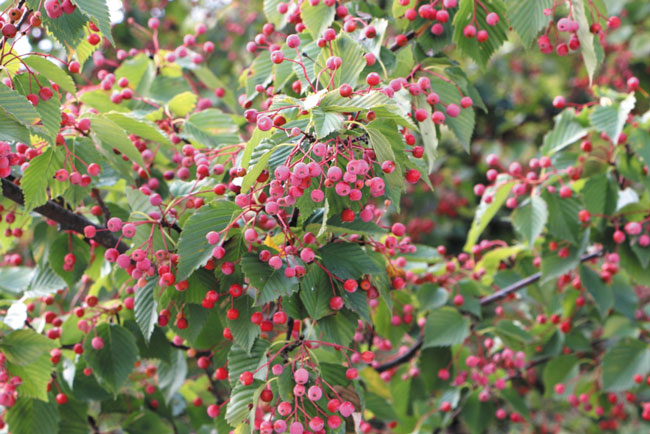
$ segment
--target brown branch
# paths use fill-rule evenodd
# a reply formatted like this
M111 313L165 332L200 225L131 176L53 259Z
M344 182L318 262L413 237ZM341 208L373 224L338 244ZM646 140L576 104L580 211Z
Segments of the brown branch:
M376 367L375 370L380 373L391 369L409 361L415 356L422 346L424 339L423 335L419 335L418 339L414 345L407 351L405 353L391 361L387 362Z
M73 231L83 235L85 226L93 226L98 230L93 240L99 244L107 248L115 248L121 253L126 252L129 248L126 244L115 238L111 232L106 231L104 227L96 225L89 220L68 210L60 205L50 200L43 205L35 208L34 211L59 224L61 230ZM2 179L2 194L7 198L15 202L20 205L24 205L24 196L22 191L19 186L7 179Z
M405 36L406 36L407 41L409 41L415 37L416 35L417 34L413 31L409 31ZM389 50L394 52L401 48L402 46L396 43L394 43L389 49Z
M537 282L541 278L542 273L538 272L490 295L481 298L480 305L484 306L507 297L509 294L514 293L524 288L533 283ZM421 334L414 345L408 349L405 353L390 361L380 365L374 369L378 372L383 372L389 370L409 361L414 357L421 348L424 342L424 338ZM585 262L603 255L603 250L586 255L581 258L580 262Z
M509 294L514 293L537 281L542 277L542 273L538 272L509 286L498 291L493 294L481 298L480 303L481 306L485 306L508 296ZM603 255L603 251L598 251L584 256L580 259L580 263L585 262Z

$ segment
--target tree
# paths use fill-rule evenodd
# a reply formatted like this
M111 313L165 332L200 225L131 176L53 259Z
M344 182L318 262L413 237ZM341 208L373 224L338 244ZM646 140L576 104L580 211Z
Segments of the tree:
M650 121L647 92L647 8L643 0L432 0L280 0L218 2L138 1L136 5L105 0L6 0L0 23L0 109L1 243L0 424L12 433L149 432L373 433L452 432L643 432L650 428L650 339L647 332L650 249Z

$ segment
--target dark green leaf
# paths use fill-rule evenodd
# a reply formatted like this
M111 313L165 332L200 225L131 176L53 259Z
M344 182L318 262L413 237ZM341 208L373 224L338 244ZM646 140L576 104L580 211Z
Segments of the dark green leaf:
M541 152L544 155L549 156L565 148L586 135L588 131L582 120L578 120L574 109L570 108L563 111L555 118L555 125L553 129L545 135Z
M530 249L534 248L535 241L544 228L548 217L548 211L546 202L540 197L536 195L532 195L529 200L515 210L512 215L512 222L514 227L527 243Z
M179 260L176 279L179 281L184 280L197 268L204 265L212 255L213 246L209 245L206 236L208 232L213 231L219 232L226 228L231 222L235 213L241 209L233 203L228 201L217 201L212 204L204 206L194 213L185 223L183 227L183 231L179 240L178 247Z
M318 320L332 312L329 306L329 299L334 296L333 285L326 273L316 264L310 264L305 275L300 282L300 298L311 318Z
M639 374L643 376L647 373L650 368L650 350L645 342L633 339L629 340L621 341L607 351L603 357L602 362L602 386L604 390L613 391L622 391L627 390L634 386L634 375Z
M285 276L286 262L280 269L276 270L267 263L260 260L258 254L250 253L242 257L242 270L252 286L259 291L255 302L259 305L263 305L275 300L283 296L289 296L298 289L298 281L296 277L289 278Z
M42 335L28 329L24 329L14 331L6 335L0 342L0 350L6 357L8 361L16 365L24 366L32 362L37 359L42 355L48 353L54 346L53 342Z
M324 266L333 274L342 279L357 279L367 274L377 273L381 271L375 262L366 255L364 249L356 244L340 242L342 243L331 243L326 245L320 249L319 254L323 261Z
M433 311L428 315L425 330L425 335L423 348L436 347L441 347L455 345L463 342L469 333L469 320L462 315L456 310L448 307L444 307Z
M239 376L245 371L254 372L266 362L265 354L269 346L269 342L262 339L255 339L254 344L249 351L238 345L233 345L230 350L228 357L228 371L230 384L233 387L240 383Z
M97 26L105 37L113 44L114 43L111 31L111 19L107 2L107 0L73 0L81 12L97 25Z
M34 399L21 398L17 400L16 404L8 410L6 417L6 422L10 428L12 434L57 434L58 431L59 413L56 403L51 402L49 403Z
M544 13L544 9L550 9L553 4L553 0L511 0L508 9L508 17L513 28L519 35L525 45L529 47L535 40L539 32L548 25L549 19Z
M104 347L99 350L95 350L91 344L92 338L86 339L84 346L84 358L88 364L93 370L94 375L98 378L103 386L110 392L116 395L134 368L134 364L137 360L138 350L133 336L128 330L121 326L113 324L101 324L95 328L97 335L104 340Z
M157 304L154 295L154 291L157 287L157 281L155 278L148 281L144 287L141 287L136 291L134 305L134 314L136 322L141 330L146 342L148 343L154 330L154 328L157 323Z
M590 120L597 131L604 133L610 138L613 143L617 143L620 135L623 130L626 121L629 114L635 107L636 101L634 94L631 94L620 103L611 103L608 105L600 105L596 107L590 116Z
M609 310L614 306L614 299L612 287L604 282L600 277L600 275L585 265L580 266L580 277L582 284L593 298L602 318L606 317Z
M466 38L463 33L465 26L472 23L472 20L476 20L480 23L484 23L487 13L485 9L481 7L477 7L474 0L459 0L459 8L455 15L453 22L454 28L453 40L461 51L470 57L485 69L490 58L501 46L507 39L507 31L506 8L501 0L490 0L482 2L490 12L494 12L498 14L500 18L499 23L495 26L483 26L483 29L488 31L489 37L487 41L480 43L474 38Z

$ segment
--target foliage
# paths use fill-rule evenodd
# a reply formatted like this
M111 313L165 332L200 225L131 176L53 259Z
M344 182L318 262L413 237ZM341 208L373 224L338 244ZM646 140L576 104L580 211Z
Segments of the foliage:
M649 269L650 265L650 116L647 89L649 8L644 0L245 0L226 2L67 0L5 0L3 4L0 45L0 231L0 431L14 433L156 432L316 433L525 432L640 432L650 427Z

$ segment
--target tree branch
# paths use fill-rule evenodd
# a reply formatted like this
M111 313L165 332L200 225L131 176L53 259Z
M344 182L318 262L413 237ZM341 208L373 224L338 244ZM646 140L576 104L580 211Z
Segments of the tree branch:
M537 281L542 277L542 273L538 272L509 286L498 291L493 294L481 298L480 303L481 306L485 306L508 296L509 294L514 293ZM603 255L603 250L597 252L585 255L580 259L580 263L585 262Z
M537 282L541 278L542 273L538 272L490 295L481 298L480 305L484 306L507 297L509 294L514 293L524 288L533 283ZM380 373L389 370L409 361L414 357L423 345L424 338L421 334L415 343L408 351L396 358L390 361L376 367L375 370ZM583 256L580 261L582 263L603 255L603 250Z
M34 211L53 221L57 222L60 226L61 230L67 230L76 232L83 235L85 227L89 225L93 226L98 230L93 240L99 244L107 248L116 248L121 253L125 252L130 248L124 243L119 241L108 231L106 231L104 227L96 225L89 220L68 210L56 203L50 200L43 205L34 209ZM22 191L19 186L7 179L2 179L2 194L7 198L15 202L20 205L24 205L24 196Z
M413 31L409 31L405 36L406 36L407 41L409 41L415 37L416 35L417 34ZM389 49L394 52L401 48L402 46L396 43L394 43Z
M400 356L390 361L376 367L375 370L380 373L389 370L402 364L407 362L413 358L420 349L422 347L424 338L421 334L418 339L414 345L406 352Z

